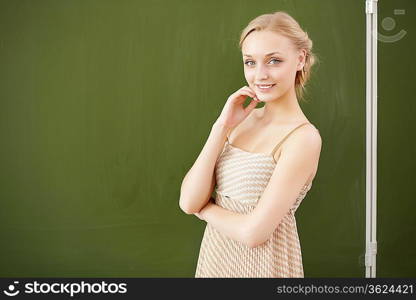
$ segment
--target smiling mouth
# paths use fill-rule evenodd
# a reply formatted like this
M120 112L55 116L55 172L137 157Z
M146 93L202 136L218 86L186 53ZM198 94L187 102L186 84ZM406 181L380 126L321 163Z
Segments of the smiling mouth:
M261 91L265 91L269 90L275 86L275 84L270 84L272 85L256 85L256 88Z

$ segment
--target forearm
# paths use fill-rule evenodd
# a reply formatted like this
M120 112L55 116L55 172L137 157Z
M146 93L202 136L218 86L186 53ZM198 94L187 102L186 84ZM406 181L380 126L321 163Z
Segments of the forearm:
M212 226L217 230L226 236L234 240L245 244L251 247L249 225L249 215L237 213L226 209L213 203L208 203L199 213L202 219L204 220Z
M200 211L209 200L213 189L215 164L224 146L229 128L221 124L217 121L213 125L211 129L210 134L201 152L190 170L189 170L184 179L181 186L180 197L180 208L187 213L194 213Z

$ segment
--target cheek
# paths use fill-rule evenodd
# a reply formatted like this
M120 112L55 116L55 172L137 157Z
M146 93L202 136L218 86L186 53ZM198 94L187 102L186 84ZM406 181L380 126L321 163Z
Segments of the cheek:
M248 84L249 83L250 85L253 84L254 78L254 74L255 76L254 72L248 71L244 71L245 78Z
M292 72L294 71L290 68L289 67L285 68L280 68L275 71L274 76L278 82L285 83L290 83L293 79L296 72Z
M252 70L248 69L244 69L244 74L246 78L252 78L254 74L254 72Z

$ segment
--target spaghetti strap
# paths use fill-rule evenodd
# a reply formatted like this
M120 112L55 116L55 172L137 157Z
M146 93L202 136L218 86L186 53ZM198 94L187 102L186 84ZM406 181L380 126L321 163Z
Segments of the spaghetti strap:
M297 129L302 126L308 124L312 124L308 122L306 123L300 124L300 125L296 127L291 131L276 145L271 153L271 154L274 158L274 155L276 151L283 142Z

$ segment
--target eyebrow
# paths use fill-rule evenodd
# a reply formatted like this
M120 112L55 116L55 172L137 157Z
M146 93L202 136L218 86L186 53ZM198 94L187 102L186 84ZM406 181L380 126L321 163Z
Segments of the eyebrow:
M267 56L265 57L270 56L274 54L280 54L281 56L281 53L277 52L271 52L273 53L269 53L264 56ZM252 55L246 54L245 54L242 56L252 57Z

